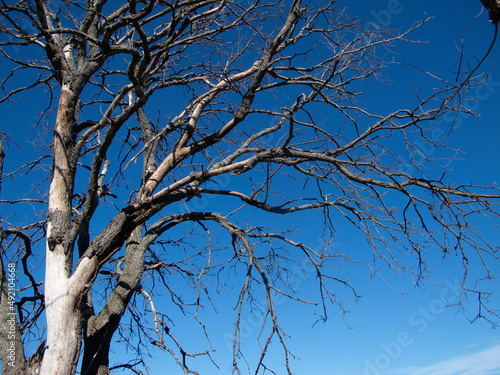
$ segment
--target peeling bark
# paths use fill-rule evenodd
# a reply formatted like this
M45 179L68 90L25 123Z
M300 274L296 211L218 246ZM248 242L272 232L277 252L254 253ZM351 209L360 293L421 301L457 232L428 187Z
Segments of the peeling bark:
M41 375L71 374L75 372L79 354L80 342L81 321L79 311L76 307L83 291L84 286L70 281L72 261L72 245L65 240L71 224L71 198L73 186L73 169L70 162L71 154L71 122L75 120L67 115L75 111L71 107L75 102L68 83L62 86L54 133L52 178L49 193L49 201L47 227L46 271L45 280L45 311L47 319L47 340L44 358L41 368Z

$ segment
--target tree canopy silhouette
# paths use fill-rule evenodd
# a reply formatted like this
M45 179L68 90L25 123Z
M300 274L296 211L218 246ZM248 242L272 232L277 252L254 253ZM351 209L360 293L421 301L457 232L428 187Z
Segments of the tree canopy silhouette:
M498 221L499 188L448 179L446 165L456 152L432 134L442 122L451 133L456 116L472 113L466 105L473 87L488 78L460 65L451 77L435 79L435 89L416 89L405 103L388 98L384 108L371 108L362 103L365 87L383 87L383 71L391 65L392 49L411 41L411 34L427 22L426 18L402 33L350 16L333 1L120 1L24 0L0 6L1 57L4 64L1 105L5 108L33 93L44 106L32 141L41 152L2 174L3 183L29 181L31 191L20 187L18 198L1 201L20 210L33 206L35 214L28 212L2 220L2 326L13 306L8 300L8 262L15 262L27 281L14 305L18 318L15 332L16 370L6 366L10 342L2 333L0 345L4 374L39 370L41 375L74 374L79 363L81 374L107 374L115 367L139 373L149 346L158 347L173 357L184 373L197 373L195 356L211 356L210 329L201 318L203 309L217 308L216 294L226 293L234 305L233 373L240 373L244 356L241 334L242 313L256 307L265 315L259 337L260 357L249 365L256 374L267 370L266 357L272 342L281 344L286 372L292 373L287 334L281 326L275 299L285 297L297 303L314 304L320 319L326 319L332 304L344 311L340 290L356 298L356 292L341 267L352 262L366 262L374 274L386 266L414 277L418 281L428 276L426 261L429 251L461 257L463 270L462 295L475 294L484 312L484 291L476 280L495 277L490 266L498 258L498 248L474 224L474 218ZM191 314L206 338L205 350L190 354L183 346L183 330L170 321L172 308ZM300 216L315 211L321 246L301 240L279 222L283 215ZM354 227L372 249L369 256L347 249L328 246L337 230ZM304 272L317 283L318 296L304 296L293 289L294 280ZM135 355L118 364L109 364L110 349L122 337ZM44 250L44 276L26 261ZM444 161L423 152L416 143L441 150L449 157ZM36 341L38 350L25 358L23 344ZM5 130L1 157L9 158L9 134Z

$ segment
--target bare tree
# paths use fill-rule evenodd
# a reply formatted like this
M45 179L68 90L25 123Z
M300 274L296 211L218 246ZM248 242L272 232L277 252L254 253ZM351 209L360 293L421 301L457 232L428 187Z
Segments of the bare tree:
M344 308L335 291L340 286L356 297L348 279L337 273L332 265L356 261L347 250L336 252L297 242L286 228L266 226L264 218L316 210L330 239L343 222L359 229L373 249L373 270L386 265L420 278L426 278L426 252L431 244L446 257L451 252L463 258L463 293L482 293L468 275L470 252L478 255L485 278L493 278L489 265L498 258L498 249L470 224L472 215L498 220L499 188L447 182L445 164L421 153L412 141L414 135L430 146L448 150L444 143L430 136L435 123L452 114L469 113L464 94L487 77L460 67L453 79L436 79L437 90L415 91L414 101L385 113L365 108L361 101L363 82L380 80L392 47L411 42L410 33L425 24L426 19L401 33L350 17L332 1L283 2L261 1L149 1L107 2L103 0L71 1L22 0L12 5L1 4L2 59L13 68L2 77L3 107L29 89L43 94L48 103L38 122L39 136L49 152L3 175L3 179L25 173L37 183L30 195L2 204L35 205L44 216L24 225L3 221L2 248L21 264L46 242L43 285L29 266L19 268L31 284L22 291L29 296L15 302L19 313L16 331L17 346L26 337L41 344L28 361L18 356L24 366L45 375L76 373L79 360L82 374L108 374L112 368L127 368L138 375L148 346L153 345L172 355L185 373L195 373L190 357L211 356L210 336L199 314L212 303L212 293L223 291L228 275L231 285L240 285L236 300L232 372L241 373L240 325L244 309L255 304L255 295L265 296L264 319L260 336L261 355L252 371L267 370L265 357L273 340L282 345L287 372L291 372L286 335L281 327L274 301L278 295L302 303L318 304L321 319L326 319L329 304ZM207 351L189 354L154 298L160 288L169 296L171 305L191 312L207 336ZM307 266L319 287L318 300L310 300L293 292L293 278ZM137 353L137 360L111 366L108 360L111 345L121 335ZM422 164L422 160L440 170L439 174ZM4 341L0 346L6 374ZM33 338L34 326L39 328L39 337ZM43 167L51 159L50 171ZM2 285L2 312L5 297ZM43 310L46 322L39 321Z

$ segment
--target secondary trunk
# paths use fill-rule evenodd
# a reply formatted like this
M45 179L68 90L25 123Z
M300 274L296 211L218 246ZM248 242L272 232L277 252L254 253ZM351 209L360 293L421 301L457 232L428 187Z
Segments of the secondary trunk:
M82 361L81 373L87 375L109 375L109 353L112 337L119 325L120 321L126 310L129 302L139 285L143 271L144 259L147 243L141 240L142 224L133 230L126 243L126 255L124 261L125 265L122 270L119 264L116 271L120 273L117 283L101 312L96 316L92 315L86 322L84 326L84 355ZM91 302L88 307L92 309Z

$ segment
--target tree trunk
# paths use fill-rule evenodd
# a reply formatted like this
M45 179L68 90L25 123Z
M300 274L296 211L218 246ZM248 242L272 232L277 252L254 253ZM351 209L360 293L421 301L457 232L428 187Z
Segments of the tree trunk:
M139 225L132 233L127 241L126 248L125 265L123 271L120 265L117 266L117 271L119 275L116 286L103 309L97 316L91 316L84 326L84 353L81 370L81 374L90 375L109 375L109 351L113 335L118 327L121 319L125 312L129 302L139 285L143 271L145 252L147 248L147 244L141 241L141 237L143 226Z
M75 307L77 303L77 292L70 290L70 284L68 280L56 279L46 274L46 306L47 328L47 344L41 368L40 375L69 375L75 373L78 358L81 339L79 333L81 325L78 311ZM54 267L47 267L55 273L58 271L54 272Z
M81 324L79 303L84 287L78 279L70 278L72 263L72 244L68 243L68 234L71 223L71 197L73 189L73 182L71 156L72 148L71 125L74 120L72 107L76 101L68 83L62 86L54 133L52 178L49 193L49 201L47 227L45 292L45 311L47 323L47 344L41 368L41 375L68 375L75 374L81 340Z

